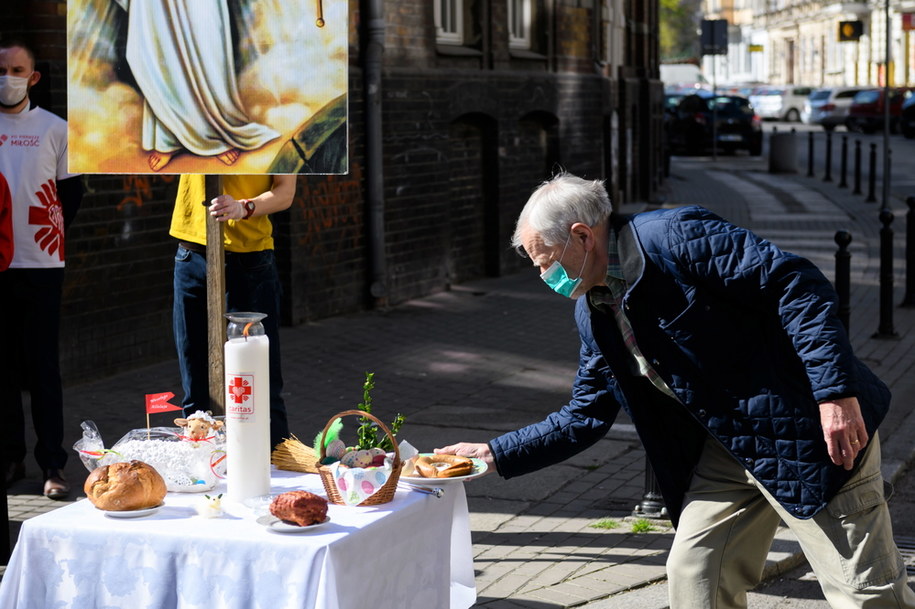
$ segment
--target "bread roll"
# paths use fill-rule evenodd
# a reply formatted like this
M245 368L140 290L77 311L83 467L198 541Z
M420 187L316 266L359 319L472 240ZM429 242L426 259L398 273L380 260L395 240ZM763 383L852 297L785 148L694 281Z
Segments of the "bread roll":
M420 477L433 478L446 478L470 475L473 471L473 461L469 458L460 456L444 454L437 454L433 455L423 455L418 457L415 462L415 471Z
M167 492L166 485L161 475L149 464L136 460L98 467L90 473L84 484L84 490L91 503L97 508L108 511L127 511L151 508L161 504Z

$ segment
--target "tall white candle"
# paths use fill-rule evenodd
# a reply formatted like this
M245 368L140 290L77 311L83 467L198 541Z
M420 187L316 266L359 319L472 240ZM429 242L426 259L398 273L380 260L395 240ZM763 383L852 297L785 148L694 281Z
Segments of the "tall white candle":
M270 446L269 417L270 395L269 372L269 338L265 335L250 335L230 338L225 345L226 405L227 500L239 502L252 497L267 495L270 490Z

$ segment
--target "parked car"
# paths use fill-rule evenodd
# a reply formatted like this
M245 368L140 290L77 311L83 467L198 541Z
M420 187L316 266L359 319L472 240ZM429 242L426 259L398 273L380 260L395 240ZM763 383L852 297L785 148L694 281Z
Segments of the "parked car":
M712 146L714 130L719 150L726 152L732 152L738 149L746 149L750 155L757 156L762 153L762 136L761 121L754 111L748 99L743 97L722 95L709 97L694 94L685 96L678 105L670 120L669 129L670 146L673 151L689 154L701 154Z
M845 123L846 127L849 131L869 134L882 129L885 121L884 108L884 102L885 92L883 88L866 89L858 93L853 97ZM897 132L903 102L913 95L912 88L896 88L891 91L890 100L890 130L893 134Z
M674 144L673 139L673 126L676 121L678 104L688 95L697 95L701 97L711 97L711 92L701 89L694 89L690 92L684 92L676 88L669 88L665 90L663 112L663 137L662 144L663 148L664 170L664 176L670 176L670 157L674 152L673 148Z
M902 102L898 124L899 129L903 136L909 139L915 138L915 95L911 95Z
M811 87L790 85L783 87L765 87L748 96L750 101L760 118L795 122L800 120L801 112L808 97L813 90Z
M716 89L716 93L724 95L734 95L748 98L749 100L754 95L767 87L758 83L737 83L739 84L734 84L719 86Z
M666 64L662 63L659 67L660 80L667 86L682 84L695 85L702 85L708 82L702 73L701 68L696 65L688 63L680 64Z
M813 90L805 103L801 117L802 121L809 124L818 124L828 131L834 130L836 126L844 125L852 99L856 94L865 89L865 87L831 87Z
M709 98L713 96L712 92L704 89L694 89L682 90L675 88L666 88L664 95L664 112L675 116L678 105L687 95L697 95L704 98Z

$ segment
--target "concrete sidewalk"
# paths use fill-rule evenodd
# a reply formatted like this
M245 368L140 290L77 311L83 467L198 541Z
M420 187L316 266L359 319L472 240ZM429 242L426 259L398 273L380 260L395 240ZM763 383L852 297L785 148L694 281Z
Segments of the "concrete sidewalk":
M577 365L578 341L572 316L573 302L552 295L532 271L506 277L477 281L390 309L334 318L282 331L287 406L293 433L308 442L335 413L360 403L364 372L375 371L374 413L385 421L402 411L408 419L400 434L423 451L460 440L479 441L538 420L566 402ZM663 579L666 556L673 533L666 522L652 522L650 531L634 532L633 508L643 496L644 454L628 420L621 418L607 437L574 459L535 474L507 481L491 475L466 485L471 513L479 607L542 609L624 606L625 593ZM895 391L895 408L881 430L886 478L894 479L913 458L915 382L909 373L915 353L915 310L894 307L896 338L875 338L879 308L879 225L876 206L833 185L797 175L772 176L761 159L738 157L674 159L663 205L699 203L792 251L813 259L829 277L833 277L836 229L852 233L851 335L858 353ZM145 426L143 394L169 391L181 395L176 361L168 362L65 390L68 446L79 437L81 420L94 419L109 446L130 429ZM19 521L61 505L40 497L41 483L34 464L29 462L29 476L9 490L10 517ZM775 576L804 560L790 535L783 531L772 548L767 574ZM903 298L904 204L896 200L895 304ZM87 472L74 456L65 471L79 489ZM168 426L172 417L165 414L151 424Z

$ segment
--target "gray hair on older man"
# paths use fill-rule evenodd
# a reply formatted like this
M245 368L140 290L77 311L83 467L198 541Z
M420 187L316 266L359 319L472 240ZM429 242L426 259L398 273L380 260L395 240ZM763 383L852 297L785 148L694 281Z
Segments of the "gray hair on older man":
M593 227L606 219L613 210L612 205L602 180L587 180L565 172L561 172L538 186L530 197L520 213L512 239L512 245L522 256L524 252L520 234L524 228L528 228L536 232L548 247L567 241L570 227L579 221Z

